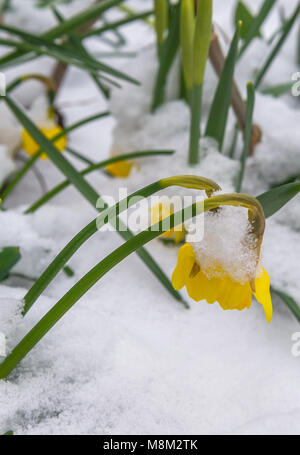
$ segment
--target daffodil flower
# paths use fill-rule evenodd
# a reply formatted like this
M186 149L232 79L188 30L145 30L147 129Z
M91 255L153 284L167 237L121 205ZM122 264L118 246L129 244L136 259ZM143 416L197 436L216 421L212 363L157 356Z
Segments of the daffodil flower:
M40 146L38 144L32 137L28 131L24 129L22 132L22 146L25 151L31 156L33 156L40 150ZM51 140L57 136L63 131L61 127L53 123L53 125L49 125L44 127L38 127L41 131L47 138ZM61 152L65 150L67 142L66 136L62 136L54 142L55 147ZM40 157L42 159L48 159L47 153L42 153Z
M272 315L272 304L270 292L270 279L267 272L259 265L257 269L254 285L250 281L242 282L236 281L229 273L224 271L220 265L216 265L215 268L203 269L197 260L196 254L191 244L187 243L179 249L177 265L172 276L172 282L173 286L176 290L180 290L185 286L189 296L196 302L205 300L210 304L218 302L223 310L242 310L246 308L250 308L252 301L252 294L263 307L267 321L271 323Z
M114 177L121 178L127 178L130 174L134 165L134 164L125 160L124 161L120 161L115 163L109 164L111 165L106 166L106 171L111 175Z
M46 96L41 96L35 100L28 114L32 120L38 127L43 134L50 140L54 138L59 135L63 131L61 127L55 123L55 114L53 108L49 104L49 102ZM23 149L29 154L27 155L34 156L40 149L40 147L32 137L29 132L23 129L21 134L22 144ZM54 143L55 147L61 152L65 149L67 144L67 140L66 136L62 136ZM49 159L45 152L41 154L41 159Z

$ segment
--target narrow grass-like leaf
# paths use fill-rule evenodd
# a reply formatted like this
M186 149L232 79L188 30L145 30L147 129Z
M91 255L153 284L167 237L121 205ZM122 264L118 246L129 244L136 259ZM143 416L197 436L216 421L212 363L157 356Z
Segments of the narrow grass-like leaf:
M133 237L109 255L92 269L65 294L57 303L36 325L20 342L5 359L0 366L0 379L5 379L18 364L31 350L55 325L74 305L81 297L85 294L106 274L128 256L142 247L168 230L206 211L215 209L223 205L245 206L245 198L250 199L247 195L240 195L240 200L237 194L232 195L228 194L209 198L202 203L196 203L191 206L176 213L162 220L148 229ZM106 222L105 219L109 213L102 213L101 224L98 218L98 227ZM115 211L115 207L111 209Z
M69 19L49 30L41 35L40 37L49 40L54 40L64 35L72 32L77 30L81 27L98 17L106 11L115 6L121 3L124 0L108 0L96 4L84 10L73 16ZM29 51L20 51L20 50L11 53L5 56L0 59L0 67L3 67L5 64L17 59L20 57L25 55Z
M257 197L257 198L263 207L266 218L270 217L280 210L283 207L292 199L299 194L300 190L300 182L299 181L284 185L274 188L267 192Z
M247 88L247 102L246 117L246 121L244 139L244 144L243 151L241 157L241 169L238 177L237 184L237 193L241 191L243 181L246 165L246 163L249 152L251 137L253 121L253 116L255 100L255 91L254 87L252 83L248 83Z
M180 30L180 43L182 66L184 78L185 86L189 98L193 87L193 49L195 30L195 9L194 0L182 0L181 5ZM189 99L189 103L191 104L191 100Z
M242 29L241 30L241 39L245 39L251 25L255 17L251 12L247 6L243 1L239 0L237 4L237 5L234 17L234 26L235 28L239 21L242 21L243 25ZM260 33L258 33L257 36L260 36Z
M285 25L282 34L280 38L274 47L271 51L263 66L260 71L259 71L255 81L255 88L259 87L268 70L279 53L289 34L292 29L294 24L298 17L300 13L300 3L299 1L293 13L290 18Z
M69 146L66 147L66 152L68 153L79 160L80 161L91 166L92 165L94 164L91 160L81 153L77 151L73 148Z
M194 165L198 163L199 159L199 142L201 135L202 102L203 85L205 70L208 58L212 34L212 16L213 4L212 0L197 0L197 11L195 28L193 52L193 88L192 92L191 117L189 153L189 164Z
M83 175L87 175L90 173L114 163L126 160L148 158L155 156L166 156L173 155L175 151L161 151L147 151L135 152L114 157L100 162L101 163L93 164L84 170L80 172L82 176ZM48 202L69 186L71 182L65 181L58 185L29 207L25 212L26 214L34 212L46 203Z
M262 93L266 95L270 95L276 98L281 96L287 94L291 93L292 89L294 83L290 82L288 82L288 83L276 85L275 86L267 87L266 88L262 90Z
M108 31L116 29L129 24L136 21L145 19L146 18L153 15L154 11L153 10L149 10L142 13L133 15L117 21L109 23L98 28L94 28L85 32L82 34L80 34L80 39L84 39L97 35L99 36Z
M250 25L246 34L243 45L240 52L240 57L244 53L254 38L260 34L260 29L262 25L268 16L271 11L277 0L264 0L261 8L259 12Z
M218 143L220 152L222 152L224 138L227 122L232 96L232 90L234 77L234 73L237 56L239 39L240 37L240 32L243 23L239 22L228 53L212 104L207 124L205 135L214 138Z
M157 40L158 55L161 55L161 52L165 37L168 28L169 14L169 0L154 0L155 18L155 28Z
M11 269L18 263L21 258L21 255L18 247L8 247L0 249L0 281L7 277Z
M300 24L299 26L298 34L297 47L297 63L300 67Z
M38 56L46 55L68 64L78 67L84 70L88 69L92 73L97 74L100 70L115 77L135 84L139 84L136 80L117 70L92 58L89 54L77 53L66 47L65 46L57 45L45 39L39 38L14 28L2 25L0 25L0 29L3 28L23 37L23 41L19 41L4 39L0 39L0 44L6 46L14 47L22 51L33 52Z
M86 57L90 58L90 54L89 53L86 49L82 42L76 34L70 34L68 35L70 43L75 49L77 51L81 54L82 54ZM93 80L97 87L106 99L110 98L109 97L109 89L106 88L99 79L98 76L93 73L94 72L89 72L90 76ZM54 14L57 20L61 23L65 21L63 17L55 7L52 7L53 14Z
M284 292L277 289L272 286L271 287L271 292L278 296L286 305L292 313L299 323L300 323L300 308L294 299L290 296Z
M180 8L179 4L173 6L171 10L172 11L171 22L169 31L169 35L165 41L161 51L161 56L159 60L159 68L155 84L153 97L152 110L156 109L164 102L165 94L165 88L167 80L168 75L173 63L179 48L179 40L180 32L179 34L180 18Z
M94 208L96 208L101 197L95 190L71 164L66 159L55 147L52 142L47 139L43 134L26 115L20 107L9 96L4 99L8 106L23 126L30 134L48 156L55 165ZM163 285L178 301L183 302L183 300L180 294L174 290L169 280L161 268L153 259L149 253L144 248L137 251L138 255L158 279ZM119 221L119 233L123 239L127 240L133 236L125 224ZM103 200L103 207L107 207Z
M132 17L136 15L136 11L130 7L126 4L126 6L124 3L119 5L116 8L123 12L127 14L130 17ZM152 28L154 29L155 28L154 19L150 18L144 18L143 21Z

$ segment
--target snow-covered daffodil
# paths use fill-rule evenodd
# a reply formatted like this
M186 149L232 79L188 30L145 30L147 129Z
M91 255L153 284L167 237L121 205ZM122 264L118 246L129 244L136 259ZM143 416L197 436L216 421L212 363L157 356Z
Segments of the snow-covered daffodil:
M240 283L233 278L219 266L214 269L202 270L201 265L197 261L196 255L191 244L187 243L180 248L178 255L178 262L172 276L172 282L173 286L176 290L180 290L185 286L189 296L196 302L205 300L210 304L218 302L223 310L242 310L251 306L253 294L257 301L262 304L267 321L271 323L272 315L272 304L270 292L270 279L266 270L259 266L257 270L255 281L255 291L252 289L250 281Z
M186 243L179 249L177 265L172 276L172 284L177 291L185 287L189 296L196 302L205 300L210 304L218 302L223 310L242 310L251 306L253 295L263 307L267 321L271 322L273 310L270 289L270 279L266 270L262 267L261 252L265 227L265 219L263 210L258 200L248 195L242 194L224 194L208 199L204 202L207 213L204 237L201 242ZM216 206L221 208L215 212Z

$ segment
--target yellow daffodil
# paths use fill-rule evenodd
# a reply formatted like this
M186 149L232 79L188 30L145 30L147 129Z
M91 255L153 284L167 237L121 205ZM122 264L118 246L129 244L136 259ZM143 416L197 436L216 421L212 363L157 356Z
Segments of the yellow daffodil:
M171 209L169 204L160 202L160 203L151 208L151 224L155 224L164 219L168 217L174 213ZM184 225L181 225L171 229L163 234L162 233L162 237L167 238L173 240L177 244L184 240L186 232Z
M201 265L197 261L196 255L191 244L187 243L179 249L177 265L172 276L172 282L173 286L176 290L180 290L185 286L190 297L197 302L205 300L210 304L218 302L223 310L231 310L235 309L240 311L246 308L250 308L252 301L252 294L263 307L267 321L271 322L273 312L270 291L270 279L267 272L259 264L254 282L247 281L242 284L234 279L218 265L208 270L202 270Z
M24 129L22 132L22 144L23 148L30 156L34 156L40 149L40 147L31 136L28 131ZM45 127L40 127L40 131L49 139L52 139L58 135L62 132L62 128L60 126L53 124L53 126ZM66 148L67 142L66 136L63 136L56 140L54 144L57 149L62 152ZM45 152L41 154L41 159L49 159Z
M134 164L125 160L117 162L116 162L107 166L106 167L106 171L114 177L121 178L127 178L130 174Z

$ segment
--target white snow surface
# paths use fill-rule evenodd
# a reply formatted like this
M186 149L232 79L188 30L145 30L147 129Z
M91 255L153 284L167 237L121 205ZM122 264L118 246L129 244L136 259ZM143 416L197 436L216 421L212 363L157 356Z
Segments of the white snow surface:
M300 327L283 303L274 297L274 316L271 324L266 323L262 307L254 301L250 310L223 312L218 305L196 304L189 301L191 308L188 312L166 292L136 255L132 255L111 271L78 302L21 363L6 381L0 381L0 434L10 430L20 434L299 434L300 402L299 359L292 356L292 335ZM152 115L149 108L156 66L152 34L144 23L122 29L128 40L127 50L141 51L135 59L106 60L142 81L140 89L122 82L122 90L114 89L109 107L114 116L90 124L70 135L69 144L92 160L99 161L112 154L145 149L175 149L176 156L143 159L128 180L109 179L101 172L95 172L87 178L99 193L117 197L120 187L126 187L129 193L160 178L183 174L197 174L216 180L225 192L234 191L234 181L239 169L238 162L218 153L214 142L206 138L201 141L202 161L195 169L186 164L189 127L189 114L184 102L176 100L176 63L168 84L168 102ZM23 319L20 314L22 300L32 281L71 238L97 215L74 189L69 188L33 215L23 215L25 208L43 194L36 178L30 173L19 185L5 203L6 211L0 213L0 247L20 246L22 258L10 278L0 284L0 334L9 351L37 322L83 275L121 243L117 233L101 232L88 241L69 262L76 275L70 278L61 273ZM255 116L264 133L262 142L248 161L244 191L256 195L300 172L299 104L290 95L276 100L257 93ZM285 291L300 303L299 262L300 201L299 197L268 221L264 243L263 262L275 287ZM68 124L107 109L107 105L88 76L77 69L70 69L56 102ZM40 34L56 22L47 11L33 10L31 1L14 0L15 10L9 14L8 21ZM296 35L294 31L265 80L266 85L290 81L291 74L298 70L295 61ZM253 71L266 53L265 45L257 41L238 65L237 79L243 93ZM146 247L169 277L176 263L177 248L154 241ZM215 20L228 36L232 35L232 9L235 1L215 0ZM53 63L50 59L41 59L6 72L9 80L25 71L50 73ZM282 6L289 15L297 0L280 1L265 25L264 34L269 38L279 23L278 6ZM28 108L42 91L38 84L31 83L16 91L17 98ZM37 166L50 189L63 178L50 162L40 161ZM208 65L204 101L205 117L215 89L216 79ZM235 232L248 228L243 211L234 213ZM152 1L137 0L128 2L137 9L149 7ZM111 50L95 39L90 42L91 49L102 51ZM230 142L234 118L231 114L226 147ZM72 15L83 6L79 0L72 3ZM66 155L79 170L85 167L81 162ZM168 189L168 193L188 194L185 190ZM257 10L261 1L251 1L252 10ZM6 148L0 149L1 171ZM229 257L235 251L226 249L223 241L224 250ZM70 15L67 4L60 10ZM0 145L4 141L0 128ZM231 233L224 229L224 238Z

